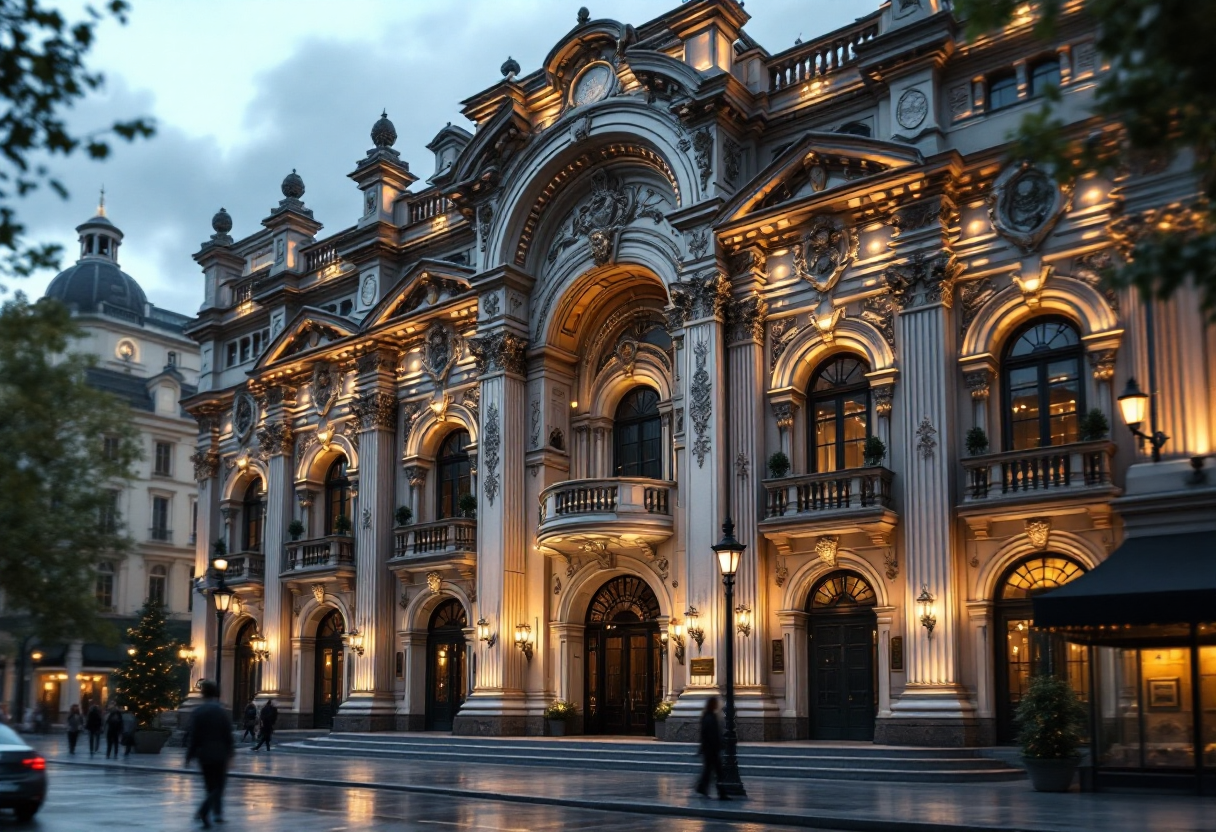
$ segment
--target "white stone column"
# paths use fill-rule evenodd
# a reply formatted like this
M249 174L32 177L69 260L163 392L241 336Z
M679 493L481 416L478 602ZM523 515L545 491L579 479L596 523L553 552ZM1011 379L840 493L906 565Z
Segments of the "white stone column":
M71 641L67 647L65 657L65 671L68 679L60 688L59 712L66 718L72 704L80 704L80 681L77 677L81 674L83 665L82 656L83 641Z
M415 731L425 730L427 655L427 633L423 631L400 631L398 635L403 648L404 680L404 691L397 710L398 724L406 730Z
M891 633L894 614L897 608L893 606L883 606L873 608L877 618L877 631L878 639L876 655L878 688L877 693L878 718L882 718L891 716L891 688L890 677Z
M781 629L785 667L785 696L781 706L782 740L806 739L809 735L809 692L810 684L808 664L809 646L807 637L809 616L804 610L783 610L776 613Z
M287 409L295 405L296 392L293 388L277 386L268 388L266 425L259 433L259 439L270 455L267 465L269 480L265 483L266 503L263 538L263 551L265 560L263 613L260 629L271 655L262 665L262 695L276 697L292 688L287 677L291 655L289 638L291 619L290 600L279 578L286 535L286 529L293 516L294 482L292 467L294 456L294 443L290 419Z
M222 491L222 467L217 448L219 418L217 414L208 412L195 415L199 425L198 446L191 458L198 487L198 518L195 540L195 575L205 587L210 571L210 556L219 527L219 504ZM197 658L191 669L189 692L180 709L188 711L202 702L197 686L200 680L214 678L214 650L216 642L216 623L212 602L209 596L195 594L191 616L191 645Z
M973 656L977 678L976 699L978 718L990 720L994 718L994 660L992 648L992 605L990 601L970 601L966 603L971 636Z

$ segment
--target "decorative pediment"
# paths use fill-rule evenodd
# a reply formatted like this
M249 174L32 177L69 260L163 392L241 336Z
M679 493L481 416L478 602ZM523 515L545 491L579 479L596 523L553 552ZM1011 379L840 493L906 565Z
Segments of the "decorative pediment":
M305 307L296 316L277 336L255 366L256 371L290 358L324 349L334 343L355 334L356 330L349 319L314 307Z
M365 317L361 329L367 331L375 328L390 320L413 314L426 309L442 305L454 298L468 293L473 270L450 262L424 258L407 268L397 283Z

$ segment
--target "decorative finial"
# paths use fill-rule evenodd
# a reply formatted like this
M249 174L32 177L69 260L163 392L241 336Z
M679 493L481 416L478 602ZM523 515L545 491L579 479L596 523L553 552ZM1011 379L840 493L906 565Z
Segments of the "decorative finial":
M292 172L283 179L281 186L281 191L286 198L298 200L305 192L304 180L297 174L296 169L293 168Z
M579 8L577 15L577 23L580 25L584 25L588 23L590 19L590 14L589 9L585 6Z
M105 206L105 194L104 183L100 189L99 203L98 208L98 216L102 217L106 217Z
M503 76L509 80L518 75L521 70L519 63L509 56L507 60L501 65L500 70Z
M214 215L211 222L213 230L220 236L227 235L231 230L233 226L233 222L231 217L222 206L218 212Z
M371 137L376 148L391 148L399 137L392 122L388 119L386 110L383 110L381 118L375 122L371 131Z

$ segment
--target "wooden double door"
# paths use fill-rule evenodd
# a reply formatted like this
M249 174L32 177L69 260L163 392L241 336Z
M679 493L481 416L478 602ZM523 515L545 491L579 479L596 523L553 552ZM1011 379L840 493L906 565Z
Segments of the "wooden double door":
M338 709L344 699L345 689L345 647L343 643L344 624L341 613L336 610L327 615L319 625L315 645L314 689L314 728L332 729Z
M464 701L467 674L465 637L461 630L434 631L428 636L427 653L427 692L425 728L429 731L452 731L454 718Z
M654 731L653 714L655 706L662 697L662 676L658 624L641 622L587 627L587 704L587 733L623 735L650 735Z
M846 613L826 612L812 615L810 625L811 733L812 739L844 741L873 741L876 712L876 617L872 611Z

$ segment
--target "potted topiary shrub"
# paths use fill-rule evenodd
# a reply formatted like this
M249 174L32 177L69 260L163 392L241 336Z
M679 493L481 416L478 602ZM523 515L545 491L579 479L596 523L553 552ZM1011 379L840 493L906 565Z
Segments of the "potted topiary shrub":
M576 712L574 704L565 700L556 699L545 709L545 716L549 735L557 737L564 736L566 732L566 724L568 720L573 718Z
M767 465L771 478L776 479L782 478L786 476L790 469L790 462L788 457L784 452L778 451L768 457Z
M863 454L865 465L869 467L875 467L881 465L886 454L886 447L884 442L879 437L871 436L867 438L863 448Z
M1023 752L1023 761L1034 789L1038 791L1053 792L1068 792L1080 762L1078 751L1087 714L1067 681L1051 675L1039 675L1032 679L1029 688L1019 701L1015 714L1019 727L1019 739Z
M665 733L666 721L671 714L673 709L672 703L666 701L662 701L656 705L653 715L655 722L655 736L656 740L661 740L665 739Z
M1090 442L1103 440L1108 436L1110 428L1107 418L1099 408L1093 408L1080 417L1078 425L1079 439L1083 442Z
M412 510L409 506L402 505L397 508L394 514L397 526L407 526L412 520L413 515Z
M349 518L344 515L339 515L334 522L334 533L338 535L348 535L352 528L352 524Z
M983 454L988 450L989 444L989 440L986 433L982 427L978 426L973 426L967 433L965 438L966 448L970 456L977 456Z
M288 526L288 532L292 540L294 541L298 540L305 530L303 522L298 519L293 519Z
M475 496L467 492L460 495L458 499L458 509L464 517L471 518L475 516L477 505L477 500Z

